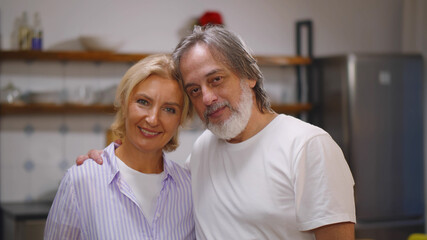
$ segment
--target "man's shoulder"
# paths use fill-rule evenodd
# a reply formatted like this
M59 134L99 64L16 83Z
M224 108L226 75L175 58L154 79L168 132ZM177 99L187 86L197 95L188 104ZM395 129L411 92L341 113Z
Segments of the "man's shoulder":
M196 145L200 146L202 145L211 143L213 141L218 141L218 137L215 136L211 131L206 129L196 140L194 145L196 146Z
M302 136L309 137L309 138L314 136L319 135L327 134L326 131L319 127L298 118L291 116L282 114L278 116L278 120L274 129L275 129L277 134L282 134L283 132L297 136L304 137Z
M316 138L320 136L325 136L329 135L326 131L319 127L311 124L295 117L290 116L281 114L276 118L273 127L272 125L266 135L271 141L283 146L294 147L304 145L312 139Z

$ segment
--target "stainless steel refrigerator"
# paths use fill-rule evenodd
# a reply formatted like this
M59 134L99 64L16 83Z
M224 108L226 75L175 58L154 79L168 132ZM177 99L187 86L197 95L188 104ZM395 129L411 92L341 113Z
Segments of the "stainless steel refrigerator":
M313 85L312 98L316 106L311 118L313 123L320 126L330 133L342 148L351 169L355 182L355 195L357 222L356 227L356 237L380 240L406 239L411 232L424 232L424 191L423 108L423 58L419 55L381 54L350 54L341 56L318 58L313 61Z

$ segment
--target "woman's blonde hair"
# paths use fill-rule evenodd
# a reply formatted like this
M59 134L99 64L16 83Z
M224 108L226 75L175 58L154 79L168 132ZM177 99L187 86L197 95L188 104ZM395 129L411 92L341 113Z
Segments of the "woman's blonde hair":
M173 79L177 81L183 93L184 101L180 124L181 126L186 120L190 118L192 114L189 98L184 92L181 81L178 81L174 74L174 64L170 55L162 54L155 54L157 55L152 55L141 60L135 64L126 72L117 88L114 105L117 111L115 116L115 120L111 127L113 134L121 139L125 138L126 132L125 122L128 111L129 97L134 88L141 82L148 78L151 75L156 75L165 78ZM173 151L179 146L178 137L179 131L174 135L171 139L163 148L164 151Z

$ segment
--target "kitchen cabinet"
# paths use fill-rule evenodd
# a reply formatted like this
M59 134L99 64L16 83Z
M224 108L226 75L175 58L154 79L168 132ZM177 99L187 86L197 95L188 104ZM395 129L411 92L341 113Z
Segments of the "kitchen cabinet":
M16 60L25 61L78 61L101 62L127 62L131 63L136 62L148 56L150 54L138 53L121 53L99 52L60 51L0 51L0 61L12 61ZM0 115L36 114L114 114L114 109L112 105L89 105L67 104L60 105L50 104L0 104ZM255 56L260 66L287 67L294 67L309 66L311 63L311 58L294 56ZM295 115L311 110L312 106L308 103L282 104L274 104L273 102L272 107L276 112Z
M43 239L43 234L47 216L50 209L51 203L49 202L31 202L29 203L5 203L1 204L1 209L3 225L2 239L14 239L19 240L32 239L36 240L39 239Z

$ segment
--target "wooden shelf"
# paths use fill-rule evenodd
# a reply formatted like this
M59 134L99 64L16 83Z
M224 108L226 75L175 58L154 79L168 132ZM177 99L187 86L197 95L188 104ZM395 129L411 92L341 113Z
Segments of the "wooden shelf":
M308 103L296 103L292 104L272 104L271 106L274 111L278 113L293 115L300 113L307 112L311 110L312 109L312 105Z
M112 62L136 62L150 55L151 54L139 54L102 52L80 51L0 51L0 60L5 60L46 61L79 61ZM254 56L260 65L267 66L282 66L303 65L307 65L311 63L311 58L288 56Z
M53 114L51 115L60 114L114 114L115 112L113 105L90 105L68 104L59 105L53 104L0 104L0 115L14 115L37 114Z
M0 60L48 61L84 61L107 62L136 62L150 55L151 54L140 54L101 52L79 51L0 51ZM0 104L0 115L7 115L43 114L114 114L114 108L110 105L86 105L66 104L62 105L48 104ZM306 65L311 64L311 58L288 56L255 56L259 64L265 66L283 66ZM308 111L312 108L310 104L273 104L272 107L277 113L296 114Z
M44 115L47 114L53 115L60 114L109 114L113 115L115 112L113 105L89 105L67 104L60 105L52 104L0 104L0 115L6 116L7 115L17 115L36 114L40 114ZM292 115L311 110L312 106L309 104L273 104L272 109L278 113L283 113Z
M35 61L33 60L42 61L92 61L115 62L136 62L148 56L150 54L125 54L106 52L65 51L0 51L0 60L16 60Z
M255 57L257 61L260 66L284 66L303 65L307 65L311 64L311 60L310 58L302 57L295 57L297 56L292 57L286 56L255 56Z

